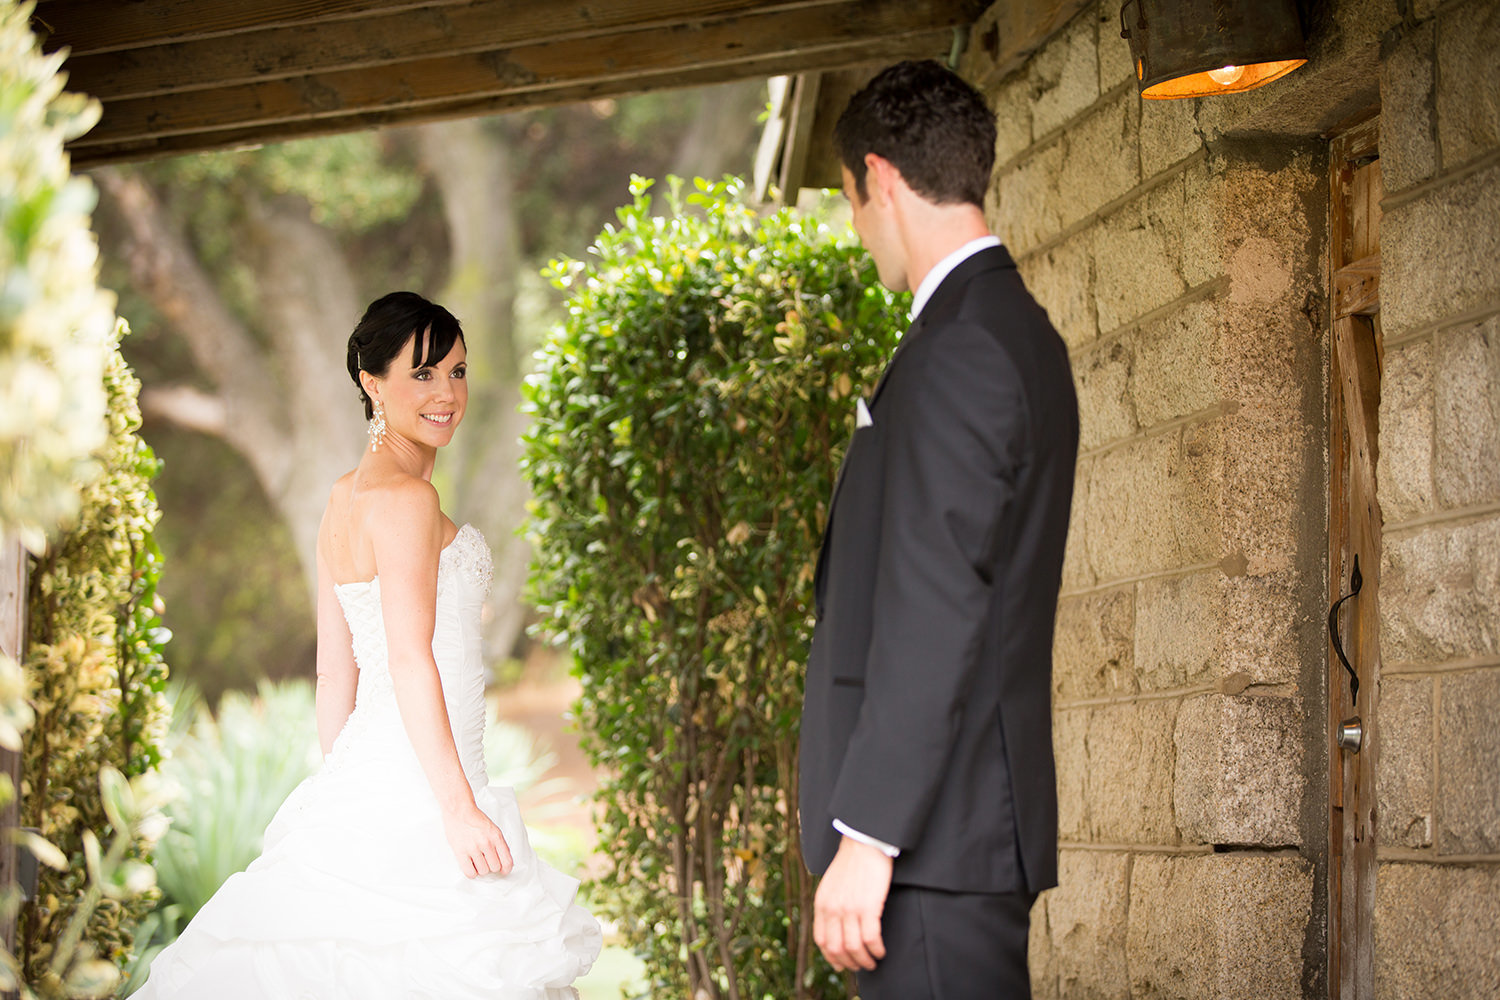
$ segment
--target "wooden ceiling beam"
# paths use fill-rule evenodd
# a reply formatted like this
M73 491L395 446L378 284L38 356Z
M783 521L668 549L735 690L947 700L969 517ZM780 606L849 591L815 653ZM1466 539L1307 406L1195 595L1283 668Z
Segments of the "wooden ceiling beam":
M873 39L835 49L753 57L737 63L726 63L661 73L641 73L617 79L594 81L542 91L466 95L427 104L332 114L264 124L212 127L197 131L147 137L123 137L101 142L92 131L70 146L74 166L82 168L110 163L253 145L357 130L415 124L427 121L494 114L527 108L619 97L660 90L709 85L738 79L759 78L851 66L874 61L886 63L908 58L943 58L952 44L951 29L940 29L898 37Z
M67 62L70 89L124 99L387 65L423 58L469 54L521 45L579 39L625 31L660 29L750 13L766 15L837 4L842 0L673 0L602 0L587 7L536 3L517 4L514 0L473 0L458 6L407 8L330 25L305 23L243 32L234 36L166 43L87 55L71 54Z
M632 77L687 73L709 67L738 67L739 78L752 75L747 65L768 61L773 64L827 60L826 65L846 65L852 60L846 53L872 39L901 39L964 24L965 0L916 5L904 0L844 0L838 3L781 13L730 17L698 26L676 26L446 57L433 57L374 69L339 71L174 95L118 101L106 99L100 124L76 142L75 148L214 130L273 125L302 119L339 117L468 99L479 100L534 93L539 103L555 103L545 92L613 82L616 90L628 89ZM736 73L726 70L717 78L732 79Z
M41 0L32 16L34 31L48 52L66 46L74 56L149 46L190 39L232 35L248 31L292 25L311 25L407 10L459 5L470 0L228 0L137 0L130 2L107 0Z

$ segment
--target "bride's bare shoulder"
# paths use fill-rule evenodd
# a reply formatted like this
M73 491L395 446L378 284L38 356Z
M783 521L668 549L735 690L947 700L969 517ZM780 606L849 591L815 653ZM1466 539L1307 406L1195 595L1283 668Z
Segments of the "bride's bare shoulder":
M396 474L362 484L355 501L361 512L363 520L386 520L392 518L411 519L424 522L441 518L438 492L430 482L420 477L402 474Z

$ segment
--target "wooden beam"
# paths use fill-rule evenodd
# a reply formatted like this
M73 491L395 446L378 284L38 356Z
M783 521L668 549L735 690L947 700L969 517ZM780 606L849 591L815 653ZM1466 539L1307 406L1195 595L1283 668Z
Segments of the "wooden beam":
M416 59L479 53L513 46L579 39L621 32L678 27L733 15L786 12L841 3L835 0L612 0L588 5L518 4L511 0L477 0L460 6L401 8L331 25L307 23L242 32L231 38L184 40L89 55L71 54L65 66L71 89L115 99L142 97L338 71L383 66Z
M788 129L783 146L780 180L781 198L784 203L796 205L798 193L803 186L806 172L808 148L815 120L822 73L806 73L796 76Z
M468 0L236 0L136 0L129 2L90 0L45 0L37 5L32 18L33 29L48 52L65 47L74 55L143 47L194 38L206 38L290 25L310 25L397 11L457 5Z
M29 556L15 537L0 537L0 652L19 662L24 661L27 636L27 604ZM8 775L14 790L13 798L0 809L0 833L19 825L19 798L21 787L21 757L13 751L0 749L0 772ZM0 886L11 886L17 881L18 853L16 845L7 838L0 838ZM0 938L8 949L14 950L15 923L14 916L0 915Z
M1095 5L1089 0L997 0L974 23L967 49L960 61L959 72L979 89L987 92L1025 63L1028 58L1083 10Z
M1373 315L1379 311L1380 251L1372 253L1337 270L1334 275L1334 318L1340 319L1353 315Z
M217 126L211 123L199 130L149 136L124 135L100 141L97 129L69 145L73 164L77 168L289 140L363 129L408 125L449 118L468 117L606 98L616 98L659 90L708 85L743 79L762 78L822 69L836 69L877 60L886 63L907 58L938 57L947 52L952 39L951 28L912 35L881 39L825 50L758 57L681 71L648 73L545 90L468 95L428 103L306 117L267 123Z
M156 98L113 101L106 98L100 125L76 142L75 149L208 131L278 125L310 119L347 117L461 101L501 100L509 96L535 94L535 103L558 103L549 92L612 84L616 92L640 89L632 80L675 75L686 81L701 78L702 71L719 68L715 80L749 77L763 66L841 66L879 54L860 55L883 46L905 48L919 38L924 47L933 33L946 34L961 20L966 4L959 0L917 7L903 0L848 0L791 12L726 18L696 27L670 27L504 49L453 57L434 57L371 70L340 71Z
M752 171L752 196L756 202L763 202L767 199L773 174L785 142L785 136L790 115L790 106L796 78L778 75L768 80L769 113L758 144Z

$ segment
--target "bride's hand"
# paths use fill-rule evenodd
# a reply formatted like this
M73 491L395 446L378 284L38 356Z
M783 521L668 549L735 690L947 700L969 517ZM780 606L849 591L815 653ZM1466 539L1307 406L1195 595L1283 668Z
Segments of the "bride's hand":
M445 833L463 874L470 878L489 873L508 875L513 867L513 860L503 833L478 807L472 805L462 812L444 817Z

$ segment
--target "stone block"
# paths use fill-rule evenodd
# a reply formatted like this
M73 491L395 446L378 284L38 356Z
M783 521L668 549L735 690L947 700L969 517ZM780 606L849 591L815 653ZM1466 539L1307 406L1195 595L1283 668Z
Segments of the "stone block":
M1139 145L1142 178L1148 179L1170 168L1203 147L1203 137L1198 126L1199 100L1141 100L1133 87L1128 97L1140 106Z
M1213 303L1219 310L1219 338L1214 370L1221 399L1292 407L1313 406L1322 415L1325 405L1320 392L1309 388L1323 383L1328 357L1320 345L1324 332L1308 319L1308 300L1322 293L1318 277L1322 262L1305 256L1306 245L1286 248L1290 254L1284 259L1286 281L1278 286L1279 295L1259 301L1234 300L1235 291L1245 292L1247 283L1239 281L1232 268L1246 266L1247 258L1239 251L1230 258L1230 294L1216 297Z
M1100 706L1089 709L1086 736L1087 842L1173 845L1179 842L1174 818L1172 787L1174 748L1173 734L1178 708L1177 700L1151 700Z
M1079 448L1089 450L1133 435L1139 428L1130 391L1134 361L1134 345L1132 337L1118 337L1086 350L1075 358L1073 365L1080 419Z
M1219 277L1224 271L1224 255L1218 208L1226 183L1217 161L1206 159L1185 168L1180 181L1171 182L1182 191L1184 219L1180 247L1180 273L1187 287L1195 287Z
M1500 227L1494 223L1500 216L1500 164L1492 164L1410 201L1384 210L1381 227L1382 261L1381 297L1382 323L1386 337L1397 338L1414 329L1500 301Z
M1434 26L1430 21L1402 33L1381 63L1380 86L1382 113L1380 143L1382 181L1387 192L1394 193L1433 176L1437 171L1436 134L1432 111L1433 102Z
M1088 735L1092 709L1059 707L1054 711L1053 726L1054 755L1057 780L1059 815L1059 838L1064 841L1085 842L1090 841L1088 788L1089 778Z
M1098 59L1095 24L1090 17L1076 17L1035 55L1027 68L1033 107L1034 135L1040 137L1070 122L1093 104L1099 97Z
M1059 855L1059 886L1046 894L1047 904L1045 931L1049 940L1055 996L1068 1000L1129 1000L1129 980L1126 970L1126 936L1131 858L1127 853L1064 849Z
M1304 539L1302 529L1306 519L1304 506L1321 502L1310 494L1303 478L1310 462L1309 449L1322 450L1322 440L1315 440L1299 408L1278 402L1255 402L1231 408L1216 424L1222 438L1223 474L1222 546L1244 558L1247 572L1252 576L1291 572L1301 545L1313 543L1313 538Z
M1227 186L1236 196L1227 204L1220 224L1226 243L1225 274L1229 282L1228 304L1247 313L1283 305L1294 293L1299 279L1308 270L1307 237L1302 206L1289 197L1290 180L1298 179L1298 172L1289 169L1273 173L1237 170ZM1268 206L1261 199L1269 200L1280 218L1273 222L1260 213Z
M1301 669L1300 630L1305 627L1306 607L1298 600L1302 580L1294 570L1257 575L1238 573L1223 578L1221 649L1217 662L1219 678L1259 684L1296 683Z
M1093 252L1098 321L1101 334L1109 333L1180 297L1187 287L1179 268L1179 255L1184 244L1184 189L1179 181L1157 187L1102 219L1091 231L1094 241Z
M1168 690L1205 682L1212 678L1218 662L1223 612L1222 575L1216 570L1182 577L1150 579L1135 585L1135 642L1134 659L1137 682L1143 690Z
M1051 897L1058 891L1053 889L1042 893L1031 909L1028 939L1028 956L1027 960L1032 990L1032 1000L1067 1000L1060 992L1057 968L1058 955L1052 944L1048 929Z
M1224 555L1225 521L1224 517L1225 459L1224 421L1219 419L1187 424L1181 429L1181 449L1180 482L1170 491L1172 503L1172 525L1178 549L1184 561L1179 566L1218 561Z
M1427 677L1415 678L1386 674L1380 678L1378 713L1377 804L1378 844L1389 847L1422 848L1431 846L1433 839L1433 762L1434 758L1433 701L1433 680Z
M1500 668L1493 667L1454 675L1443 675L1439 681L1438 778L1439 852L1446 854L1500 854L1500 796L1495 775L1500 774L1500 730L1494 723L1500 716ZM1379 714L1383 724L1389 715L1383 703Z
M1500 317L1493 317L1482 323L1437 334L1434 378L1436 459L1433 472L1437 500L1445 507L1473 506L1500 501Z
M1126 949L1132 1000L1302 1000L1303 938L1311 913L1313 870L1301 857L1256 855L1237 852L1196 857L1136 856L1132 866Z
M1214 694L1186 700L1178 714L1174 737L1176 752L1174 800L1179 828L1184 841L1203 844L1278 847L1300 843L1298 823L1303 791L1300 701L1277 697L1232 697Z
M1029 83L1023 74L1015 74L999 87L991 97L991 105L994 111L997 133L995 165L1002 170L1030 147L1033 139L1032 126L1032 106Z
M1217 504L1221 458L1216 428L1212 424L1187 426L1169 433L1131 441L1098 455L1092 466L1081 516L1099 530L1090 530L1085 541L1087 562L1099 580L1106 581L1169 571L1217 560L1222 531Z
M1080 460L1075 470L1075 480L1071 506L1069 527L1065 548L1061 584L1061 591L1065 594L1089 588L1097 583L1097 576L1087 556L1088 538L1091 533L1087 517L1087 501L1095 460L1085 457Z
M1017 264L1028 289L1048 313L1049 317L1072 352L1097 339L1098 333L1093 290L1093 269L1090 240L1081 234L1053 246L1045 251L1021 258Z
M1135 624L1133 589L1126 588L1063 598L1059 602L1053 651L1053 686L1055 699L1060 702L1134 692L1136 688L1133 643Z
M1379 451L1377 461L1377 491L1382 513L1387 523L1398 523L1434 510L1434 391L1432 379L1433 344L1424 339L1387 349L1384 356L1379 413Z
M1101 95L1118 86L1128 83L1132 94L1136 93L1136 78L1128 41L1122 37L1119 18L1119 5L1109 2L1096 5L1094 12L1098 42L1099 74L1099 87Z
M1129 193L1140 182L1140 165L1138 129L1139 101L1134 95L1121 91L1112 99L1107 99L1070 124L1065 137L1065 147L1058 187L1061 203L1060 211L1064 225L1071 225Z
M1447 7L1437 21L1437 109L1439 140L1445 170L1456 168L1500 148L1500 58L1500 8L1491 0L1472 0Z
M1376 876L1374 926L1375 1000L1491 1000L1500 994L1500 950L1495 947L1495 929L1500 926L1500 868L1493 864L1468 866L1387 862L1380 864Z
M1064 143L1055 141L1024 157L998 175L991 217L991 226L1016 256L1023 255L1039 244L1057 235L1062 229L1061 200L1057 187L1063 159Z
M1382 660L1389 664L1431 664L1466 658L1492 658L1500 654L1500 515L1457 525L1441 524L1414 531L1387 533L1383 543L1380 603Z
M1217 403L1221 397L1216 381L1217 370L1224 360L1219 351L1221 329L1217 303L1211 300L1187 301L1164 317L1142 324L1136 339L1136 361L1132 374L1132 394L1139 423L1145 428L1205 410Z

